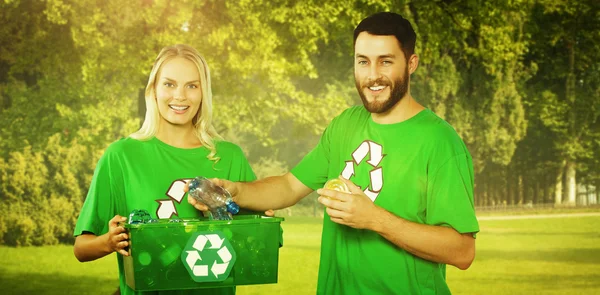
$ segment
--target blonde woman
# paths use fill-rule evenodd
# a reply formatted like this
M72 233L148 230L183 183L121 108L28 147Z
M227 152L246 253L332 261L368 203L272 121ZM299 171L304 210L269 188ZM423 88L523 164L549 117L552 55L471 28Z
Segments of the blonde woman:
M198 217L200 213L185 201L181 202L184 194L181 182L199 175L211 178L223 178L235 181L250 181L256 178L240 147L222 139L212 126L212 100L210 74L206 61L195 49L187 45L178 44L164 48L159 54L151 71L145 93L146 113L142 128L128 137L112 143L97 164L90 188L76 225L74 253L78 260L82 262L95 260L117 251L121 294L137 294L125 284L122 255L127 256L128 237L123 227L119 225L133 209L145 209L155 218L169 218L173 217L188 218ZM226 288L179 291L176 294L235 294L235 288Z

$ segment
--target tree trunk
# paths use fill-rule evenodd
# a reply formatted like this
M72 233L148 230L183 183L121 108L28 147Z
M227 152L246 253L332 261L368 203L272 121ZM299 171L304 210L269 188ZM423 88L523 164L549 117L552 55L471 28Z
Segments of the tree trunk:
M562 162L557 172L557 174L555 182L555 205L561 205L563 197L562 198L563 188L563 181L564 167L566 163L567 162L563 161Z
M495 181L494 183L492 176L488 184L488 194L490 198L492 203L494 206L498 206L499 205L495 189Z
M595 184L596 194L596 204L600 204L600 179L596 180L596 186Z
M539 194L540 196L540 186L539 179L536 179L533 187L534 191L533 193L532 204L538 204L540 199Z
M474 184L473 195L474 193L474 202L476 207L482 206L481 201L479 186L481 180L479 175L475 176L476 180Z
M522 204L527 204L529 203L531 199L530 186L530 180L529 175L525 174L524 173L521 180L523 193L522 198Z
M545 204L550 202L549 189L549 185L548 176L546 173L543 177L542 182L542 198L541 203L543 203Z
M514 199L513 191L514 183L513 185L512 178L507 166L507 170L506 168L505 173L506 184L505 191L505 196L507 205L512 205L513 203L513 197Z
M484 206L490 206L491 204L489 203L488 190L487 178L483 177L482 185L481 189L482 193L483 201Z
M571 160L569 160L566 165L567 191L568 193L566 203L567 205L572 206L576 205L576 197L577 193L576 180L576 175L575 162Z
M524 198L524 189L523 178L522 174L519 174L517 182L518 189L517 187L518 193L518 199L516 203L519 204L523 204Z

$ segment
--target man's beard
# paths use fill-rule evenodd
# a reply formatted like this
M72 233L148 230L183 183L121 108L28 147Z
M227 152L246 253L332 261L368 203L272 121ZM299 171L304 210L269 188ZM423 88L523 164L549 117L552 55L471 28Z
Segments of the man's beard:
M387 79L378 79L369 83L365 83L364 88L355 77L355 84L364 106L371 113L385 113L397 104L406 94L408 90L408 67L407 67L403 77L398 77L393 84ZM371 103L368 101L364 92L366 88L377 85L380 86L386 86L390 87L390 95L388 99L384 101L378 101L374 99Z

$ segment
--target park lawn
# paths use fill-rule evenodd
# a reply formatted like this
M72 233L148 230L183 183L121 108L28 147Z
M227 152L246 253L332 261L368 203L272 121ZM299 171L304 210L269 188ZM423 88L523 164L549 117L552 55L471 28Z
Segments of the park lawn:
M535 215L558 214L585 213L596 213L600 212L600 204L581 207L571 207L567 206L557 207L533 207L529 208L525 207L508 208L496 210L483 210L477 211L477 216L480 217L506 216L519 215Z
M600 216L579 217L480 221L481 232L477 237L477 257L469 270L463 272L449 265L447 274L449 285L454 294L600 294ZM0 294L110 294L116 289L117 283L116 259L114 254L94 262L80 263L73 257L71 245L16 248L0 246ZM316 286L321 226L321 220L314 218L288 218L282 224L284 228L284 247L280 249L279 284L238 287L238 295L267 294L315 294Z
M575 217L536 219L496 220L480 221L481 232L477 237L477 249L475 261L467 271L461 271L453 267L448 267L447 281L454 294L592 294L600 294L600 216L590 216L586 217Z

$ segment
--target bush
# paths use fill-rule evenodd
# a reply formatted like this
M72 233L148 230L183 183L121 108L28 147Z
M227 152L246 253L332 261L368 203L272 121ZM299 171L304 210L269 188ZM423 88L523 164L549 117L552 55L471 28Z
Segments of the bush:
M34 221L28 216L21 216L12 214L6 218L7 231L4 236L4 244L12 246L29 246L33 245L34 233L36 229L36 225Z
M49 138L48 143L42 151L33 151L32 147L27 144L21 151L9 153L8 159L0 159L0 244L13 246L50 245L61 243L72 243L74 239L72 235L78 213L84 199L84 193L89 185L94 167L90 162L96 162L99 154L79 144L74 140L65 143L59 133Z

